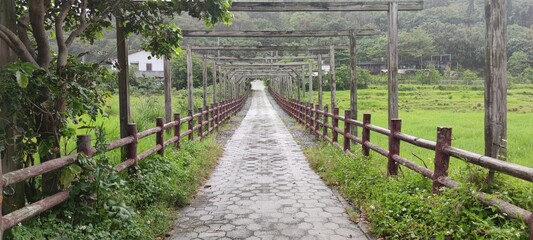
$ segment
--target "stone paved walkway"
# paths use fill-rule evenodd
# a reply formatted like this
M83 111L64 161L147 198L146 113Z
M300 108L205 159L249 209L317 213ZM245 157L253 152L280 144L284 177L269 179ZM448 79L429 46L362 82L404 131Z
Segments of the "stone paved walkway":
M171 233L170 240L185 239L368 239L361 229L349 220L343 206L334 194L310 168L304 155L268 100L261 82L254 82L251 106L241 125L226 145L225 152L213 174L191 205L182 210L175 229Z

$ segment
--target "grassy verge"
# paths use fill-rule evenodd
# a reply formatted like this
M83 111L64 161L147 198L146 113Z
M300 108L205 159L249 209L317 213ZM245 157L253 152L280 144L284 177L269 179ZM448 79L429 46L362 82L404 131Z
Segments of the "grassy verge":
M369 220L371 228L377 235L391 239L528 239L527 226L522 222L512 220L490 208L483 205L474 198L468 193L480 187L475 184L465 184L465 187L457 190L443 189L441 194L435 195L431 193L431 181L403 167L398 177L386 178L386 160L381 157L374 156L367 158L359 156L350 157L329 144L307 148L304 151L312 167L324 180L328 185L335 186L346 198L360 207L363 217ZM492 192L500 198L517 203L521 206L531 209L533 201L530 197L533 191L530 187L500 183ZM463 177L462 182L467 182L468 178L475 176L476 170L468 167L461 169Z
M176 214L175 207L184 206L195 193L200 184L206 179L216 164L217 159L221 156L223 149L214 139L214 134L202 141L182 142L182 148L178 151L168 148L164 156L153 155L139 163L139 167L134 175L126 173L115 173L112 169L112 160L104 154L95 159L81 159L75 164L81 171L73 176L71 196L67 202L41 215L13 228L7 232L5 239L154 239L169 231Z
M436 140L436 126L447 126L453 128L453 146L478 153L484 153L484 141L483 137L484 131L483 88L478 86L436 85L422 85L400 84L399 91L399 115L402 120L402 131L411 135L430 140ZM533 112L533 85L529 84L515 84L508 91L508 161L533 168L533 161L529 160L533 152L533 135L525 126L532 125ZM372 113L372 124L384 127L388 126L387 121L387 86L371 86L367 89L358 89L358 119L362 119L362 113ZM406 144L402 144L402 155L422 164L414 154L426 161L433 158L433 152L420 149ZM337 97L341 115L349 108L349 91L337 91ZM381 146L387 146L387 138L373 133L371 141ZM330 92L324 92L324 103L330 105ZM455 172L455 165L464 166L461 161L453 161L450 166Z

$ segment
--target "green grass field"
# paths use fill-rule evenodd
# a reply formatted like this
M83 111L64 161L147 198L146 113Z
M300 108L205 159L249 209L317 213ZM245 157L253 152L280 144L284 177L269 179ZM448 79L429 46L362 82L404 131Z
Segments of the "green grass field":
M400 85L399 92L399 104L400 111L399 115L402 120L402 132L415 136L434 141L436 137L436 126L443 126L451 127L453 132L452 146L483 154L484 144L483 136L484 128L483 90L480 86L475 87L451 85L447 86L415 85ZM508 161L532 167L533 163L530 158L533 154L533 129L528 127L533 124L533 85L514 85L508 92ZM368 89L359 89L358 94L358 119L362 119L363 112L372 114L372 124L387 127L387 86L372 86ZM433 156L432 152L411 145L407 143L402 143L401 155L417 161L417 156L423 159L430 167ZM341 115L349 106L349 91L337 91L337 99ZM387 138L374 132L371 136L371 141L383 147L387 146ZM330 105L330 92L324 92L324 103ZM452 161L452 166L456 163Z
M137 124L138 132L155 127L155 122L157 117L165 117L164 102L164 98L163 94L153 95L134 94L130 96L131 114L132 122ZM120 138L119 109L118 95L112 95L107 101L104 111L107 116L101 116L95 122L90 124L92 126L102 126L105 130L107 142L111 142ZM178 91L174 90L172 93L172 108L174 113L180 113L182 118L187 116L187 92L183 90ZM154 146L155 146L155 134L140 140L138 144L138 153L140 153ZM202 105L202 91L195 89L194 93L195 113ZM113 160L118 162L121 154L119 150L114 150L108 154ZM69 141L67 144L67 153L75 150L75 141ZM92 134L94 140L94 132L86 129L78 129L76 134ZM173 136L173 132L167 132L165 136L165 141ZM182 124L182 132L187 128L187 124ZM211 95L209 95L209 105L212 102ZM81 126L72 126L78 128Z

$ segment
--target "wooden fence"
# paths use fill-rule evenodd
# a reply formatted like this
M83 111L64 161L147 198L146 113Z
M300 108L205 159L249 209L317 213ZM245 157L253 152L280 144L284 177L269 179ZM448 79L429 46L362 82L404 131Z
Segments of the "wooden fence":
M473 164L533 183L533 168L511 163L457 148L451 146L451 138L452 128L438 127L436 142L409 135L401 132L401 119L395 119L391 120L389 129L376 126L371 124L371 114L363 114L363 122L352 119L350 110L345 111L344 116L339 116L339 108L334 108L331 113L325 108L320 111L320 106L302 102L284 97L269 88L270 93L281 107L285 111L299 122L309 128L311 133L326 140L349 154L353 151L352 142L361 145L362 156L369 156L370 149L387 158L387 175L397 175L399 164L419 173L433 181L433 192L438 193L441 187L457 188L461 184L448 177L448 169L450 157L454 157L468 163ZM492 206L511 218L526 222L530 230L530 239L533 240L533 216L532 212L483 192L474 192L477 199L488 206ZM401 141L426 149L433 150L435 154L433 171L427 168L400 156L400 145ZM388 150L370 142L371 131L387 136L389 139ZM351 135L349 127L353 125L362 128L362 137ZM343 147L338 143L339 135L344 138ZM344 122L344 129L339 129L339 121ZM332 131L330 137L327 131ZM331 124L328 123L331 118Z
M128 128L129 136L110 143L107 145L107 151L113 150L119 148L124 147L126 151L126 160L115 166L115 171L121 171L125 169L136 167L137 163L154 153L163 154L166 146L173 145L179 149L180 145L180 140L187 136L189 140L194 140L195 134L200 140L211 132L218 128L221 123L230 118L232 114L236 114L243 106L247 97L246 95L237 99L216 103L210 108L200 109L194 116L190 111L187 117L181 119L180 114L174 114L174 121L165 124L163 118L156 118L156 127L141 132L137 132L136 124L129 124ZM92 156L97 153L95 148L91 147L91 137L88 135L80 135L77 140L77 153L55 159L30 167L14 171L0 175L2 182L0 186L0 192L7 186L62 168L70 164L75 162L80 154L84 154L88 156ZM2 239L4 231L23 221L31 218L67 200L69 196L70 190L66 189L53 195L19 209L4 216L1 216L0 227L0 239ZM137 142L145 137L156 134L156 139L155 146L139 154L137 152ZM173 129L174 133L172 138L164 141L164 132L168 129ZM182 124L187 124L187 130L182 133L181 128ZM0 210L2 202L0 200Z

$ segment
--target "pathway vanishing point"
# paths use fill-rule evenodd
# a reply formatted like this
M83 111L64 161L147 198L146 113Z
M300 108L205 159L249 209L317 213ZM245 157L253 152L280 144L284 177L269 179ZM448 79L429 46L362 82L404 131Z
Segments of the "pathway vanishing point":
M169 240L188 239L368 239L362 230L348 218L343 205L310 167L304 155L286 127L268 100L262 82L256 81L252 83L253 92L250 109L239 127L226 145L224 153L210 179L192 203L181 211L176 227L171 233Z

